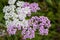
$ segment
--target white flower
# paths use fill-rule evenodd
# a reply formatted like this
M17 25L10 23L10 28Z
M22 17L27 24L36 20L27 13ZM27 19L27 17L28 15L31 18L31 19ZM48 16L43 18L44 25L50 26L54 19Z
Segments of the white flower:
M9 14L7 12L4 16L4 18L9 20Z
M9 0L8 3L9 4L13 4L17 1L15 0Z
M9 8L10 6L11 11L15 11L15 7L16 9L15 5L9 5Z
M11 9L10 10L9 6L5 6L3 9L3 12L6 13L10 11Z
M12 23L15 25L17 25L18 22L19 24L19 19L14 19Z
M22 26L25 30L28 26L28 20L23 20L22 22L23 24Z
M22 13L21 12L18 16L20 20L25 20L26 16L26 14Z
M18 1L17 3L17 7L18 6L22 7L24 4L24 2L22 1Z
M7 28L10 24L15 25L16 28L19 23L20 25L19 19L16 19L12 21L11 20L7 20L6 23Z
M17 7L19 8L16 8L16 12L19 14L23 12L21 7Z
M9 14L10 18L14 19L13 20L18 18L18 14L16 14L16 13L11 11Z
M16 26L17 28L19 24L20 26L20 21L16 21L15 27Z
M12 12L8 13L10 17L10 18L14 17L14 15L15 13L11 11Z
M22 11L26 14L31 13L31 11L30 7L24 7L26 8L22 8Z
M27 29L28 25L28 20L24 20L22 21L16 22L20 24L23 29Z
M19 7L16 9L16 10L18 14L22 13L26 14L30 14L31 13L31 9L28 7L23 8Z
M12 11L14 12L15 10L14 9L16 8L15 5L8 5L10 6L5 6L3 9L4 14L5 13L10 13L8 12Z
M15 13L11 11L9 12L11 13L5 13L4 19L5 18L7 20L9 20L9 18L15 19L18 18L18 15Z
M6 22L6 26L9 27L10 24L15 25L13 26L18 27L18 24L21 25L22 28L27 29L28 25L28 20L25 20L27 14L30 13L31 13L31 11L30 7L27 7L23 8L21 7L25 4L24 3L23 1L18 1L17 4L18 7L17 8L14 4L16 0L9 0L8 3L9 4L11 4L9 6L5 6L3 9L3 11L5 14L4 19L5 17Z
M18 15L16 14L14 14L12 18L14 21L14 19L18 19Z
M10 24L13 22L11 20L7 20L5 21L6 27L9 27L9 23Z

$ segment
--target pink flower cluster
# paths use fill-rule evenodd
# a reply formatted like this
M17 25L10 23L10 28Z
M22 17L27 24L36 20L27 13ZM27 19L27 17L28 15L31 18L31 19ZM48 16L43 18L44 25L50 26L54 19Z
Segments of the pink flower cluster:
M13 24L11 23L7 29L8 34L11 35L15 35L18 28L19 31L20 29L21 31L21 27L18 23L17 27Z
M51 26L50 21L47 17L41 16L39 17L35 16L33 17L28 21L29 23L29 27L27 29L23 29L22 31L23 39L30 38L31 39L35 37L35 32L37 28L39 30L39 34L42 35L48 35L48 30L50 27Z
M25 2L23 6L24 7L30 7L32 13L33 12L38 12L36 11L41 9L40 8L38 4L39 3L31 3L31 4L27 2Z
M31 15L30 13L32 12L37 12L37 10L40 10L39 6L38 6L38 3L31 3L31 4L27 2L24 2L24 5L22 6L23 13L22 14L24 14L24 12L27 12L29 9L27 9L27 8L30 8L31 9L31 12L30 11L28 12L28 16L29 14ZM9 25L7 29L7 31L9 35L12 35L15 34L18 28L18 30L21 29L21 25L18 25L17 28L16 25L14 24L14 22L10 24ZM23 9L26 8L25 10ZM25 11L27 9L27 11ZM18 14L21 15L21 14ZM20 11L19 12L20 13ZM19 8L18 8L19 9ZM21 16L20 16L21 17ZM29 30L29 29L28 30Z
M23 29L22 31L23 39L30 38L31 39L35 37L35 33L33 29L30 27L26 28L28 29Z
M22 32L21 33L23 37L23 39L30 38L31 39L35 37L35 32L37 28L39 30L39 33L40 35L48 35L49 28L51 27L50 20L47 17L44 16L39 16L38 18L37 16L33 16L31 19L28 20L25 19L26 16L26 14L29 16L31 15L31 12L37 12L37 10L40 10L39 6L38 6L38 3L28 3L28 2L20 2L19 0L17 4L20 6L22 6L22 7L16 7L17 9L16 9L16 12L17 12L15 15L15 10L14 10L14 12L10 10L12 13L10 13L12 15L13 21L12 21L11 20L9 21L8 19L7 25L8 27L7 27L7 31L9 35L15 35L17 30L22 30ZM5 17L9 19L8 17L9 17L9 13L8 13L8 16ZM18 4L23 4L23 6ZM10 23L10 21L12 22ZM10 9L8 8L8 9ZM17 13L19 13L17 14ZM11 8L12 9L12 8ZM14 8L15 9L15 8ZM4 10L5 11L5 10ZM8 11L8 10L7 10ZM13 14L12 14L13 13Z
M33 28L33 29L35 32L37 28L38 29L40 34L43 35L48 35L48 30L50 27L51 26L50 21L47 17L41 16L40 17L34 16L36 17L32 17L29 21L29 26Z
M39 17L36 16L32 17L31 20L30 18L28 22L30 23L27 25L30 25L26 28L28 29L21 29L21 26L19 25L17 25L17 27L12 24L8 26L10 27L7 28L7 30L10 35L14 35L16 33L17 29L20 30L22 30L22 33L21 33L23 37L23 39L30 38L31 39L35 37L35 32L37 28L39 30L39 34L42 35L48 35L48 30L50 27L51 26L50 21L47 17L41 16Z

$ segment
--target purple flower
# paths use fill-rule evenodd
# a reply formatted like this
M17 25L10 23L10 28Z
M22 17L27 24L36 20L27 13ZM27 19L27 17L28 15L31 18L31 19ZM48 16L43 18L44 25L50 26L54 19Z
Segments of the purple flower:
M40 17L40 22L44 24L44 26L48 28L51 27L50 21L47 17L41 16Z
M19 30L21 30L21 25L19 23L16 28Z
M38 12L36 11L41 9L38 7L38 3L32 3L28 6L30 6L32 12Z
M48 35L48 29L45 29L44 32L45 35Z
M43 35L48 35L48 29L44 29L44 27L42 25L39 30L40 34Z
M17 26L11 23L12 24L9 24L8 28L7 26L7 31L9 35L15 35L18 28L18 30L21 30L21 26L18 24Z
M35 22L33 25L33 29L35 32L37 28L38 30L38 26Z
M22 7L29 7L30 4L27 2L26 1Z
M13 24L9 25L9 27L7 29L8 34L10 35L14 35L16 33L17 29L16 30Z
M30 7L32 13L33 12L37 12L37 10L41 10L40 9L38 5L38 3L33 3L29 4L28 2L25 2L23 6L24 7Z
M29 21L29 27L33 27L32 28L35 32L37 28L38 30L39 28L39 33L42 35L48 35L48 30L50 27L51 26L50 21L47 17L43 16L38 17L36 16L32 17Z
M31 13L28 13L27 16L30 17L31 15Z
M40 34L43 35L44 35L44 27L42 25L39 29Z
M30 38L31 39L35 37L35 33L33 29L30 27L26 28L28 29L23 29L22 32L23 39Z

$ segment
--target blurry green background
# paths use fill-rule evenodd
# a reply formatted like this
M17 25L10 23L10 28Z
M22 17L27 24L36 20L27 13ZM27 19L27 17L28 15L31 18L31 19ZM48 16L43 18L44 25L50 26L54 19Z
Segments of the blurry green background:
M42 36L38 34L36 34L36 37L30 40L60 40L60 0L22 0L20 1L31 2L29 3L33 2L37 2L38 3L40 8L42 9L36 13L32 13L31 17L34 16L43 16L41 15L46 16L51 20L51 26L49 30L49 34L46 36ZM4 24L2 25L0 25L0 29L5 29L3 25L5 25L5 21L4 17L3 8L5 5L8 5L8 0L0 0L0 24ZM17 33L17 35L9 36L8 35L2 36L1 35L0 40L22 40L20 36L21 36L20 33ZM31 39L26 39L29 40ZM28 16L27 18L29 18Z

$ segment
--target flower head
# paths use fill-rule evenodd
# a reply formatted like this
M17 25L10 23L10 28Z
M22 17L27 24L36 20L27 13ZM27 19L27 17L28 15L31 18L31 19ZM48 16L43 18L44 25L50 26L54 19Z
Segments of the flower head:
M8 4L14 4L16 1L17 0L8 0Z

